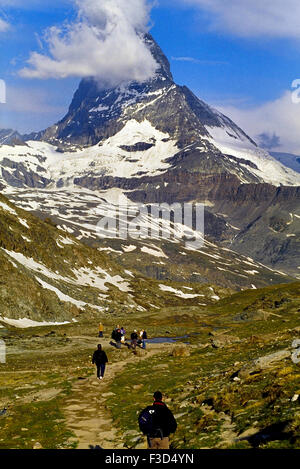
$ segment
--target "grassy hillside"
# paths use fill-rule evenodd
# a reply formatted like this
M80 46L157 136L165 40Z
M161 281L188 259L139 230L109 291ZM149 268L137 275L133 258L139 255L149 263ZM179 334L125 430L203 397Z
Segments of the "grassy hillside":
M86 445L99 443L105 447L145 448L145 440L138 430L137 413L151 401L153 392L159 388L164 394L167 403L177 417L178 429L172 440L172 447L177 449L196 448L300 448L300 424L299 407L300 385L300 365L291 361L292 341L300 338L299 314L300 310L300 282L292 284L240 292L204 308L196 306L166 307L156 311L106 316L104 345L110 361L107 377L100 385L94 377L94 369L90 364L91 355L97 342L97 318L55 328L40 328L20 330L9 327L8 331L2 330L8 352L6 365L0 365L0 408L7 408L6 414L0 417L0 448L32 448L37 441L45 448L60 448L81 447L84 433ZM130 334L133 328L147 327L149 337L181 337L171 344L148 344L146 351L139 349L136 355L124 347L121 351L109 346L110 332L116 321L122 323Z
M198 284L186 282L183 284L170 281L161 281L149 280L134 269L129 270L117 264L117 259L113 259L110 253L94 249L82 243L71 235L59 230L49 221L42 221L29 213L17 208L4 197L0 195L0 255L1 269L0 284L1 318L29 318L36 321L51 321L80 320L82 312L94 316L105 314L118 314L122 311L127 313L149 311L168 306L180 306L205 305L214 303L219 299L229 294L230 290L208 284Z

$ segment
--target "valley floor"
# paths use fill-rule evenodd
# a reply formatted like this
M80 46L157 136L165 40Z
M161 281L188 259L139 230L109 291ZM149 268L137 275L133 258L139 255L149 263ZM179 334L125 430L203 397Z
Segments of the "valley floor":
M300 365L292 361L293 341L300 338L299 315L299 283L236 294L205 312L194 308L169 309L154 314L122 317L111 316L106 320L105 338L101 339L110 361L104 381L97 381L91 358L98 342L97 333L98 318L84 322L54 327L23 329L0 329L0 334L7 346L7 364L0 364L0 448L88 448L95 445L105 448L146 448L145 439L138 430L137 415L147 405L151 403L153 391L160 389L164 394L166 402L176 416L178 428L172 439L172 448L180 449L225 448L300 448ZM150 337L166 337L166 343L149 343L146 350L138 349L136 354L125 347L119 351L110 345L110 332L115 324L122 322L128 331L145 326ZM182 337L171 343L171 337Z

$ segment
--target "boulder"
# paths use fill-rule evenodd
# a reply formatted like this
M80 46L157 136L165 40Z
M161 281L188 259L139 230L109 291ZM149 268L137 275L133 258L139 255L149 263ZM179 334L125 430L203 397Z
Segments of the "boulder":
M239 371L238 376L241 378L245 378L252 374L258 373L263 370L272 367L276 363L290 357L291 355L290 351L286 350L282 350L277 352L264 356L252 361L248 364L247 364Z
M211 340L211 343L214 348L221 348L231 344L239 342L240 340L238 337L230 335L222 335L224 334L213 337Z
M173 349L172 354L173 357L186 357L190 356L190 353L187 346L181 345L179 346L177 346Z

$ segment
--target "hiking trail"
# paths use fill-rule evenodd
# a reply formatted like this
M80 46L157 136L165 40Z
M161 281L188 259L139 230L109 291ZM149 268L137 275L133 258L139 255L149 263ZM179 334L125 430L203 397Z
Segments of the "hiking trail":
M114 427L114 424L108 409L106 407L105 402L110 393L110 386L119 371L123 371L126 364L142 361L168 348L165 344L151 344L151 349L144 350L142 356L136 356L130 352L127 358L107 365L104 379L100 381L96 377L96 366L92 376L84 379L80 379L72 385L72 394L67 398L64 410L67 427L75 433L75 438L70 438L70 442L74 441L78 442L77 449L88 449L91 444L93 446L98 445L103 449L124 449L122 438L118 429ZM105 350L109 350L109 341L103 343Z

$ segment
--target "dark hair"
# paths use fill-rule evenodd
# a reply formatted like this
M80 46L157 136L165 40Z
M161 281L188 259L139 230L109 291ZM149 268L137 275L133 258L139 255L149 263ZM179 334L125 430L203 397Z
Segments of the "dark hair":
M161 401L163 396L162 397L162 393L160 391L156 391L153 396L156 401Z
M100 344L98 344L98 349L102 349L102 345Z

